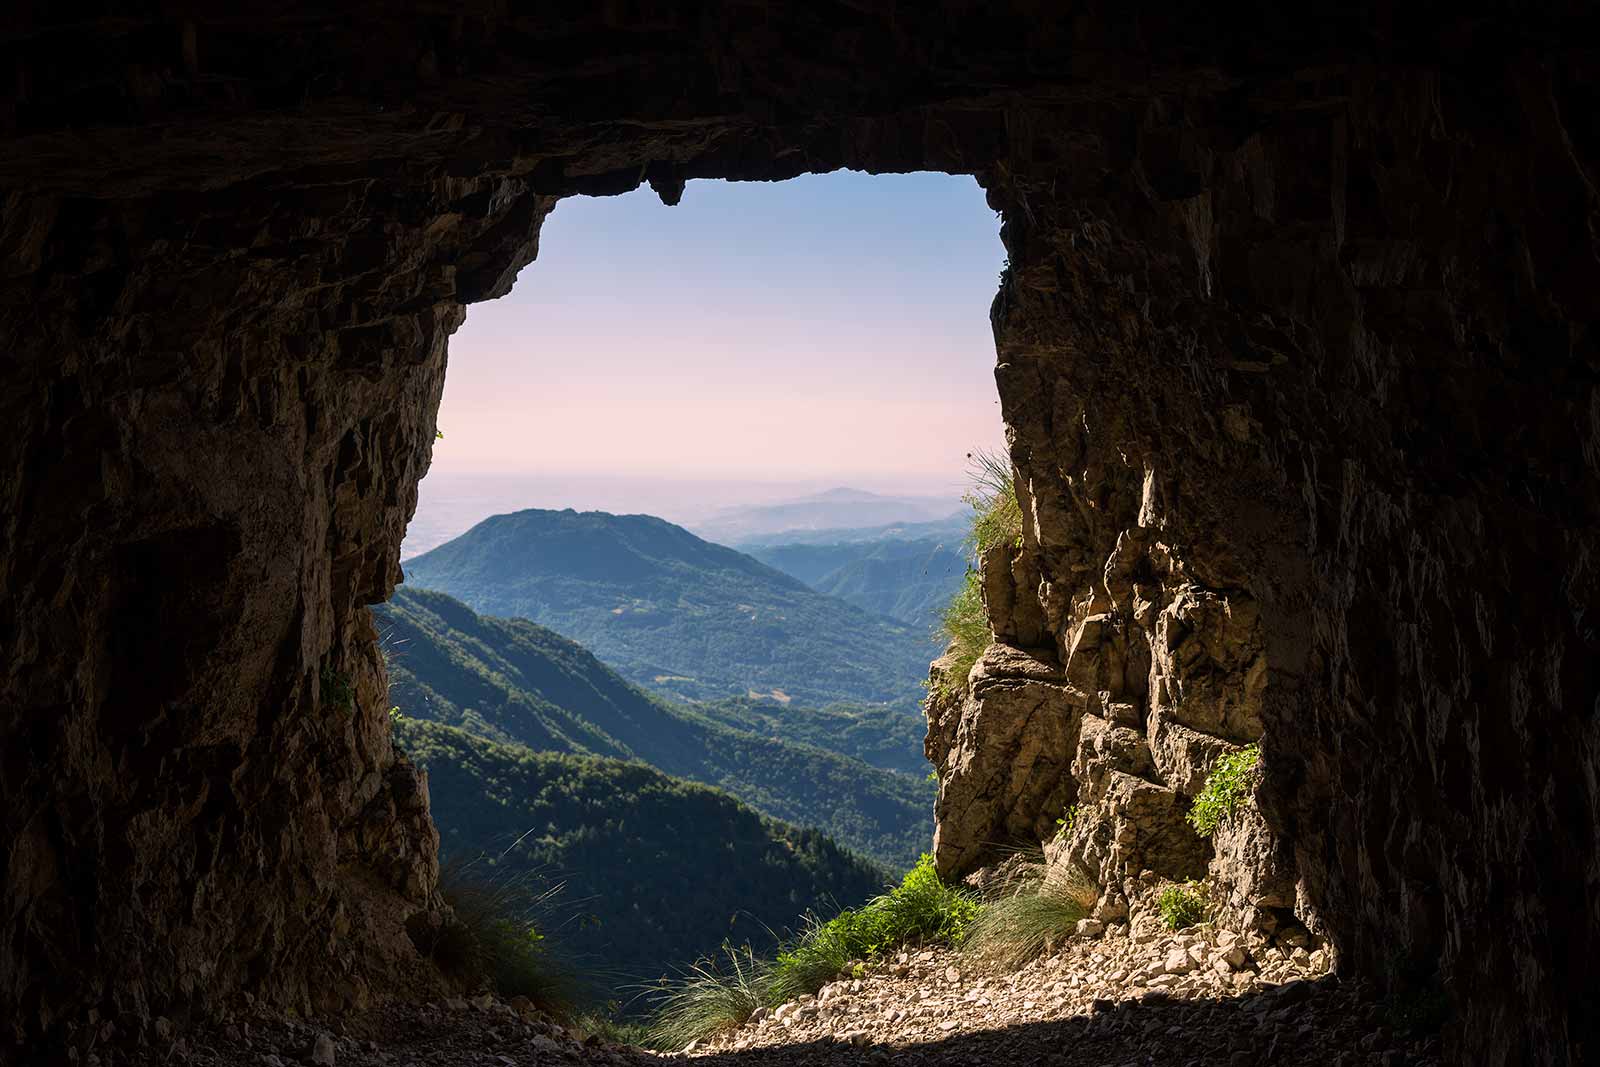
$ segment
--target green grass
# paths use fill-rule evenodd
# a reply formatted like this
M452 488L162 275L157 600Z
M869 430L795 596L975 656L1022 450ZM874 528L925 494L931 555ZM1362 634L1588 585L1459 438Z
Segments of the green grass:
M944 885L934 871L932 857L925 854L897 887L857 909L846 910L826 923L811 919L801 936L777 955L772 974L772 1003L781 1003L817 989L841 973L854 961L878 958L909 943L957 943L981 907L970 893Z
M1234 815L1242 804L1247 802L1259 778L1260 754L1259 744L1253 744L1236 752L1219 757L1214 763L1202 792L1196 797L1187 816L1189 822L1200 836L1211 838L1224 819Z
M1012 969L1022 966L1041 955L1049 946L1066 938L1087 914L1097 894L1094 886L1084 879L1045 869L1041 863L1037 874L1006 895L989 903L970 927L962 948L963 954L978 963Z
M666 1051L675 1051L700 1038L741 1025L759 1008L772 1003L772 964L755 957L748 946L736 947L724 944L721 961L702 961L692 965L682 977L656 994L652 1021L645 1027L643 1042L646 1046Z
M940 686L941 695L954 695L964 690L973 665L992 641L993 636L983 602L981 576L977 570L970 570L961 589L946 608L942 617L943 632L952 645L949 653L950 661Z
M1191 881L1186 883L1169 886L1158 895L1157 905L1163 924L1168 930L1175 931L1203 922L1207 917L1202 883Z
M618 1009L613 1003L604 1011L590 1011L579 1015L570 1026L586 1039L593 1037L610 1044L642 1046L649 1040L649 1029L646 1024L636 1020L616 1018L612 1013Z
M746 948L723 947L724 961L702 961L677 981L657 991L651 1039L660 1048L680 1048L689 1042L741 1024L759 1007L782 1004L804 994L813 993L861 961L879 958L909 944L957 944L981 911L981 905L969 892L943 884L934 871L932 857L926 854L897 887L861 906L824 921L809 915L802 931L769 961L758 959Z
M455 919L418 947L446 974L470 988L488 986L503 997L525 996L540 1009L567 1019L577 998L578 983L572 973L556 959L545 937L541 920L551 912L555 891L534 891L527 876L501 873L485 862L447 865L441 872L439 888Z
M1022 519L1009 458L1000 453L980 449L968 455L972 489L962 498L972 508L971 529L965 543L976 560L997 544L1017 545L1021 544ZM994 639L982 597L982 575L975 567L967 572L964 582L941 615L941 630L951 645L951 663L940 686L940 695L949 696L963 691L973 664Z
M1009 457L1001 453L981 449L969 455L969 471L972 487L962 499L973 508L972 529L967 542L977 555L998 544L1021 545L1022 519Z

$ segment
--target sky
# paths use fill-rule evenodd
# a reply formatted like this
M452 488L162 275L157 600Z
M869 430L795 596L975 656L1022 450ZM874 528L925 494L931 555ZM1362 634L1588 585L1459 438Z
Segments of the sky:
M452 340L432 470L422 492L449 480L520 478L538 484L719 485L727 496L774 499L781 489L843 485L897 493L960 493L968 451L1002 442L988 311L1004 256L996 217L973 178L938 174L883 175L837 172L778 183L691 181L679 205L667 208L648 187L619 197L564 199L543 225L538 260L523 269L508 297L469 306L465 323Z

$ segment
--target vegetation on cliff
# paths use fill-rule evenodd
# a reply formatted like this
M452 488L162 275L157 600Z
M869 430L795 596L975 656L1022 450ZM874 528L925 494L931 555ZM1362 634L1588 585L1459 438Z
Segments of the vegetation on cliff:
M1195 798L1186 818L1200 836L1211 837L1223 822L1235 814L1241 805L1246 803L1259 781L1260 749L1258 744L1252 744L1240 750L1220 756L1213 765L1201 792Z
M936 683L945 697L963 691L971 668L994 639L983 598L983 580L980 568L982 557L996 547L1016 545L1021 539L1021 513L1009 459L998 453L980 450L969 454L972 488L963 498L972 510L970 531L965 543L972 557L962 583L941 614L942 630L948 641L945 667Z

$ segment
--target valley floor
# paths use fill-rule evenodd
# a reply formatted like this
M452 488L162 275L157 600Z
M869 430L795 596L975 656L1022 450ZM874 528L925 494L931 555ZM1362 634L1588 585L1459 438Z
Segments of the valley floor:
M1389 1013L1367 990L1323 974L1322 954L1249 946L1221 931L1169 935L1146 926L1113 926L1099 939L1076 939L1014 973L973 974L960 956L946 950L911 952L873 965L859 979L843 979L686 1052L661 1054L589 1040L490 997L434 1005L394 1006L362 1027L237 1020L178 1041L158 1042L131 1058L110 1049L86 1062L103 1064L288 1067L309 1062L354 1067L530 1067L561 1064L630 1067L687 1059L696 1067L802 1067L806 1065L1050 1065L1054 1067L1182 1067L1305 1064L1321 1067L1430 1067L1441 1062L1436 1038L1407 1037L1390 1026Z

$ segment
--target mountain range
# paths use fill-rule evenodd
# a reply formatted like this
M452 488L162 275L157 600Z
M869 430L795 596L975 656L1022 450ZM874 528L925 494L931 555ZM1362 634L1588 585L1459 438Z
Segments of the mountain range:
M899 521L862 527L833 527L810 529L787 529L768 534L748 535L729 540L728 544L747 553L757 548L791 545L828 545L891 540L933 540L959 546L971 531L971 510L963 510L938 519L927 521Z
M406 562L407 584L444 591L483 613L529 619L578 642L631 681L661 693L698 701L744 696L819 705L832 702L897 703L909 709L921 698L921 683L937 646L926 628L869 612L821 592L743 553L701 539L681 527L651 516L567 511L527 510L485 519L460 537Z
M909 522L916 523L947 519L960 508L959 502L951 497L887 495L849 488L836 489L770 504L725 508L689 525L698 536L723 544L740 545L759 538L780 537L791 540L796 532L849 528L862 528Z

